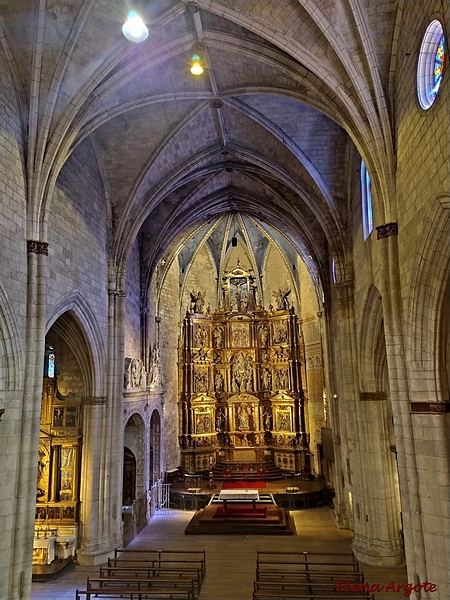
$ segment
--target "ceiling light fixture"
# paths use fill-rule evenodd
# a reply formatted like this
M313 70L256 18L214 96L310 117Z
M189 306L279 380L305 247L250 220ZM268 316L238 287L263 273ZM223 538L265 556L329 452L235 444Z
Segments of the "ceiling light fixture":
M130 41L135 43L139 43L147 39L149 33L148 29L136 11L131 11L128 15L127 20L122 27L122 31L124 36Z
M192 65L190 70L192 74L197 76L202 74L204 70L200 63L200 58L198 54L194 54L192 57Z

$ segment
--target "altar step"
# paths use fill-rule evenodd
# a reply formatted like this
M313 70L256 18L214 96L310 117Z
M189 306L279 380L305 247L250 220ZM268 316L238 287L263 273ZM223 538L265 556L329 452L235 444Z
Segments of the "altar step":
M255 500L255 503L264 504L272 504L276 505L273 495L269 493L262 493L260 492L257 500ZM222 500L219 499L219 494L216 493L212 495L211 499L208 505L222 505ZM242 504L242 499L234 500L229 499L227 503L233 504L231 503Z
M257 513L253 518L251 515L247 516L233 517L232 510L228 515L225 513L219 514L221 508L215 502L196 512L185 530L185 535L274 535L278 536L283 535L295 535L295 528L293 520L288 511L273 504L263 504L259 506L266 506L265 516L263 518Z
M259 480L266 481L285 480L285 475L279 467L273 463L266 462L262 463L240 463L218 462L213 468L214 480L224 480L239 481L243 480L254 481Z

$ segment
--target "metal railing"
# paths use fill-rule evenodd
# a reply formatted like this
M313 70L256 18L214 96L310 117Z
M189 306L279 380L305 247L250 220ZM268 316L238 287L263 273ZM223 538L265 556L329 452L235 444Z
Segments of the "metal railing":
M170 484L166 484L163 479L159 479L151 488L149 501L150 507L150 517L157 515L167 514L169 510L169 500Z

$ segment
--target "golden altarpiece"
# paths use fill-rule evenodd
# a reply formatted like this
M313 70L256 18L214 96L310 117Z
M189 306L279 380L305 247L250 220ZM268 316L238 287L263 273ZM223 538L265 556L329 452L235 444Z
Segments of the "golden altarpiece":
M308 438L305 428L304 396L302 388L302 370L304 365L298 319L288 301L289 292L275 292L276 306L265 310L256 304L256 290L252 274L239 266L223 276L221 305L215 313L205 310L202 295L191 294L192 302L184 320L179 352L179 437L183 469L192 473L209 469L218 462L228 461L245 463L271 461L287 472L299 471L305 466Z
M36 503L35 534L33 556L33 565L51 564L55 558L68 559L74 555L78 536L79 506L79 487L81 436L81 399L71 394L65 397L58 393L56 377L44 377L41 416Z

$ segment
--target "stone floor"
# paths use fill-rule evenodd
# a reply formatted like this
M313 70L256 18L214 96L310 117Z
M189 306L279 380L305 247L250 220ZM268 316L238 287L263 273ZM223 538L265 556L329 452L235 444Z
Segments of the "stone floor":
M206 573L199 600L251 600L256 561L256 551L266 549L285 551L345 552L350 550L352 537L351 532L337 529L328 507L291 512L295 522L297 535L292 537L258 536L184 536L184 530L193 515L193 512L173 510L164 515L155 516L150 523L128 547L162 549L205 549L207 558ZM32 600L75 600L75 588L84 588L87 576L98 576L98 567L76 567L70 573L55 581L44 583L33 583ZM406 569L400 568L385 569L361 565L368 582L372 584L388 585L392 580L397 584L407 583ZM403 592L375 593L375 600L392 600L406 597Z

